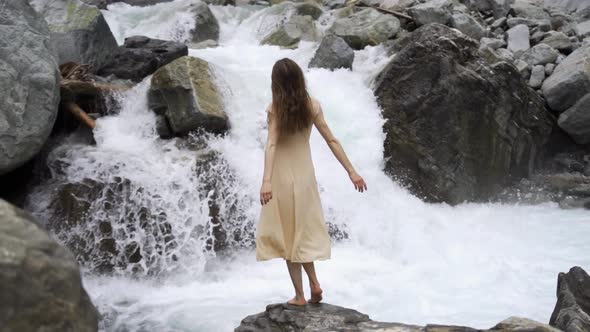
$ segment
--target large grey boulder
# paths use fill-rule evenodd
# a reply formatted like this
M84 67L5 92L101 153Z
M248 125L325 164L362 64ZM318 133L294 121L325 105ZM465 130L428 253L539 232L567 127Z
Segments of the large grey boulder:
M432 23L448 24L451 18L451 14L453 6L453 3L449 0L433 0L418 4L408 9L408 11L415 21L418 26L429 24Z
M157 114L164 117L172 132L176 135L185 135L194 130L201 129L218 134L224 133L229 127L228 118L224 110L221 96L208 63L204 60L186 55L157 70L153 75L151 81L151 87L148 94L150 107Z
M375 94L387 122L383 125L386 136L384 143L385 170L408 187L412 192L429 201L455 203L477 200L487 200L511 180L530 175L536 167L537 156L549 138L553 125L553 121L541 98L524 83L520 74L514 66L494 56L493 51L480 50L477 42L454 30L440 24L431 24L418 29L411 34L404 47L379 75L376 82Z
M486 35L486 30L484 26L474 18L467 14L461 13L457 13L452 15L451 20L451 26L457 29L463 33L474 39L478 41Z
M261 41L262 44L279 46L283 48L296 48L301 40L314 41L319 38L320 34L316 27L312 17L308 15L305 16L293 15L285 23L278 26Z
M102 76L114 75L119 78L124 79L129 79L138 82L154 72L159 68L167 64L180 57L188 55L188 48L185 44L176 42L149 38L142 36L133 36L125 39L124 45L120 46L112 56L109 62L98 70L98 74Z
M370 45L373 46L384 42L389 39L394 37L398 32L400 28L400 21L392 15L382 14L378 10L371 8L365 8L346 17L337 19L326 33L335 35L341 38L351 47L358 50Z
M561 114L558 119L558 125L565 131L579 144L586 144L590 143L590 93L582 98L570 108Z
M519 58L524 61L531 66L542 65L555 62L559 55L559 53L547 44L541 43L543 44L538 44L531 48L525 51Z
M572 106L585 95L590 92L590 66L587 65L590 63L590 46L587 45L576 50L563 60L555 69L553 73L543 84L542 91L551 109L560 112L564 111Z
M511 28L506 32L507 38L508 49L514 53L515 55L519 55L530 48L530 40L529 35L530 31L527 25L521 24Z
M190 31L191 35L190 43L197 45L204 42L211 41L217 42L219 39L220 28L217 20L205 2L199 1L195 3L191 3L190 7L190 11L195 17L195 27Z
M339 306L322 303L318 304L308 304L303 307L289 305L285 303L269 304L264 312L246 317L234 331L239 332L281 332L285 331L298 332L330 332L334 331L367 332L449 332L453 331L458 332L494 331L511 332L560 332L555 328L529 319L517 317L510 317L488 330L479 330L465 326L432 325L420 326L397 323L379 322L371 320L368 316L357 311Z
M590 331L590 277L581 267L572 267L568 273L560 273L558 277L557 294L557 302L550 320L550 325L554 326L566 332L585 332Z
M51 31L51 42L58 55L59 64L70 62L86 64L90 65L96 70L108 62L118 45L108 25L99 9L94 6L88 5L78 0L57 0L53 1L39 0L31 0L31 4L46 20Z
M309 66L311 68L321 68L332 69L345 68L352 69L352 66L354 58L354 51L343 39L334 35L327 35L322 40L314 56L311 60Z
M0 90L3 96L0 100L0 174L6 173L20 166L38 153L52 130L57 114L59 99L59 84L60 76L57 63L50 45L50 32L45 22L25 0L5 0L0 7L0 60Z
M0 303L0 331L92 332L98 330L98 313L83 287L78 266L72 254L51 239L36 223L30 215L0 199L0 293L3 299Z

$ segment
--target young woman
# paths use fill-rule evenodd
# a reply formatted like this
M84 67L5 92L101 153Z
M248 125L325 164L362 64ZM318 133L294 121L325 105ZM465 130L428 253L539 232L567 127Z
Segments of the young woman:
M260 198L262 209L256 235L256 259L260 261L276 258L284 258L295 290L295 297L286 303L294 305L306 305L302 282L302 265L309 279L311 295L309 303L317 303L322 300L322 291L314 267L314 260L330 259L330 240L325 223L312 161L309 142L312 124L316 127L329 146L335 156L347 172L356 190L363 193L367 188L362 177L357 174L339 142L331 132L324 118L320 104L308 94L302 70L294 61L285 58L276 62L272 71L272 102L267 109L268 135L265 152L263 183L260 192Z

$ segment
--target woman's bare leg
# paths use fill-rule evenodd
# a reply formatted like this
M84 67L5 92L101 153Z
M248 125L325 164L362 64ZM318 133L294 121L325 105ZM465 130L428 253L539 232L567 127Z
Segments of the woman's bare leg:
M288 304L297 305L305 305L306 301L304 295L303 287L302 282L302 278L301 263L294 263L287 260L286 262L293 285L296 293L295 297L287 302Z
M304 263L302 264L309 279L311 294L311 299L308 301L311 303L319 303L322 299L322 290L316 275L314 264L312 261L308 263Z

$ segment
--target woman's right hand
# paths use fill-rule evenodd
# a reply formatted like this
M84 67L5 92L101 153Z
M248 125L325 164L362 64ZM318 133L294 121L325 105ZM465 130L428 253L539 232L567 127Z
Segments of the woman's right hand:
M349 176L351 180L354 185L356 190L360 192L363 192L367 190L367 186L363 178L355 172L354 172L349 175Z
M272 189L271 182L267 181L263 181L260 192L260 201L261 205L264 205L268 203L272 198Z

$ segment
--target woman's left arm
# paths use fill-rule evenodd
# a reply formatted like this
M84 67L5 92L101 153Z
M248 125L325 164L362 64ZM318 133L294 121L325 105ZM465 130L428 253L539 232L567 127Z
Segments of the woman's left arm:
M264 167L263 179L260 194L260 201L263 206L272 199L272 189L271 182L275 156L276 147L278 139L278 125L271 107L270 105L267 112L268 134L265 148Z

